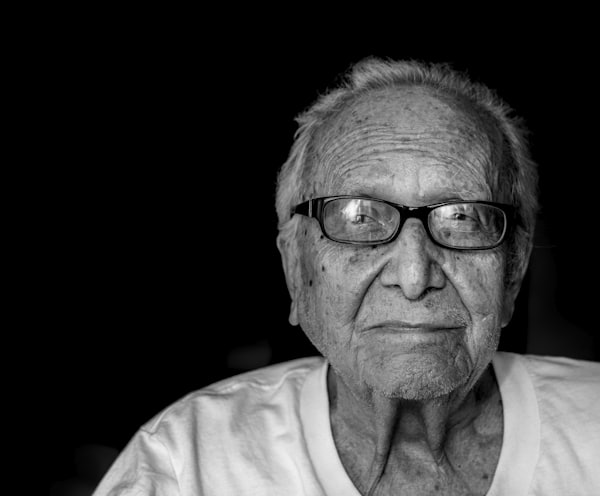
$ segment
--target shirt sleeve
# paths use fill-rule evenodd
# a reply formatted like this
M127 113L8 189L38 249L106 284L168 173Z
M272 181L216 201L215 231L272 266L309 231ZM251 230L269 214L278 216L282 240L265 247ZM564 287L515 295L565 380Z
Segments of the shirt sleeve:
M178 481L172 465L170 455L166 447L157 436L142 429L138 431L110 468L96 489L92 496L180 496Z

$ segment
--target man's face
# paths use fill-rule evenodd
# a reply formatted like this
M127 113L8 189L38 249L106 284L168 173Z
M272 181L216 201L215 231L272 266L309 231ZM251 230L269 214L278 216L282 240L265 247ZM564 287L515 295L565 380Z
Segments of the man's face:
M422 399L436 397L463 387L470 388L487 365L497 346L504 297L503 284L505 257L503 247L481 251L456 251L437 246L429 239L419 219L408 219L395 241L374 247L340 244L323 237L317 220L301 217L297 239L292 285L293 309L303 330L350 387L359 392L369 390L391 397ZM454 199L471 200L493 200L484 172L490 168L492 145L477 118L419 88L374 92L362 97L330 122L320 134L314 153L310 198L335 195L364 195L408 206L421 206Z

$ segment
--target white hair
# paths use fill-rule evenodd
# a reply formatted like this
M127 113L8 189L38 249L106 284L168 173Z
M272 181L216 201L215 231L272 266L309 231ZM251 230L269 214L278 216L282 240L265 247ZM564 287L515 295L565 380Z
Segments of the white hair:
M452 69L446 64L434 64L415 61L394 61L368 57L352 66L340 86L319 97L314 104L295 119L299 126L288 158L279 171L277 183L276 204L280 236L288 239L295 234L298 221L290 215L292 207L304 200L310 185L303 179L318 130L334 116L359 96L374 90L406 86L417 86L430 88L457 101L465 102L500 132L502 139L502 150L496 150L494 156L503 157L493 164L496 168L492 188L496 200L514 205L517 212L514 229L508 243L507 285L520 281L525 273L531 249L538 206L537 195L537 167L530 157L525 130L520 119L512 115L512 110L491 90L485 86L471 81L464 75Z

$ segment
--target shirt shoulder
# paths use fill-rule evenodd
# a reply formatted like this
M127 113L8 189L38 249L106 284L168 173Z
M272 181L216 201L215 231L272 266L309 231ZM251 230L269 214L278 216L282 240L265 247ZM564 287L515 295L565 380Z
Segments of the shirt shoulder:
M326 364L323 357L307 357L276 364L227 378L192 392L170 405L142 426L141 430L153 435L168 426L170 431L177 426L188 427L193 423L202 423L205 431L210 424L226 423L232 414L239 420L258 412L270 404L277 404L292 408L307 375L312 371Z
M534 389L539 411L539 457L532 489L534 494L589 494L592 487L600 487L600 476L594 463L600 456L600 363L563 357L521 355L520 359L528 372Z
M540 411L540 419L545 423L551 422L558 427L562 422L570 427L575 427L578 420L589 428L596 430L600 427L600 418L598 414L600 410L600 363L563 357L527 355L521 355L521 360L529 374L535 391Z
M588 383L593 384L600 384L600 378L598 375L600 371L600 362L575 359L567 357L555 356L529 355L520 355L529 371L538 376L544 376L552 380L571 381Z
M139 429L106 476L94 496L125 496L142 494L165 495L189 495L218 494L223 496L249 494L281 494L284 487L288 494L303 494L301 487L313 485L308 457L305 452L299 413L300 392L308 375L326 364L322 357L310 357L277 364L228 378L193 392L170 405ZM295 475L299 466L309 467L304 471L309 476L294 493Z
M522 355L522 360L532 379L535 389L543 396L551 395L566 399L568 398L582 400L588 399L593 400L598 400L598 392L600 392L600 363L564 357L528 355Z

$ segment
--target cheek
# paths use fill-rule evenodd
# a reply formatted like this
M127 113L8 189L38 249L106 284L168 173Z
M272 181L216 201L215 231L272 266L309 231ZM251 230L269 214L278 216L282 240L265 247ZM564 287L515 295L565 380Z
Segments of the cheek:
M378 259L377 250L370 248L355 248L350 246L337 244L324 239L320 231L313 235L309 228L305 234L301 232L305 242L301 265L302 299L307 320L317 319L319 327L331 329L351 324L352 320L361 301L363 289L371 277Z
M474 367L478 369L487 365L498 345L501 327L502 304L504 291L504 280L505 258L502 253L486 253L466 254L458 252L447 257L444 269L448 279L454 286L463 304L470 316L471 324L465 337L466 350L469 355Z
M447 276L458 292L473 321L474 326L489 329L499 328L504 291L505 257L501 252L483 253L479 254L464 254L458 253L454 255L446 268Z
M304 248L300 263L301 287L298 302L298 313L300 326L311 341L323 355L328 356L346 340L345 331L338 329L343 320L344 310L344 298L342 294L344 280L340 278L340 273L331 249L326 239L321 239L320 230L316 235L311 236L310 228L307 233L302 232Z
M300 265L301 284L303 292L310 292L312 288L318 287L323 274L326 270L321 261L323 257L323 247L324 237L320 231L316 232L309 226L304 226L300 233L301 238L299 246L303 246L302 255Z
M300 257L299 306L301 325L305 332L313 336L321 335L321 313L327 314L332 302L327 290L327 271L324 246L326 242L317 226L306 225L299 232L299 244L302 248Z
M370 281L379 261L379 256L375 247L353 247L349 245L342 245L327 243L327 247L316 254L319 261L315 271L319 277L319 282L323 284L324 290L334 293L339 301L353 306L356 299L362 296L364 286Z

